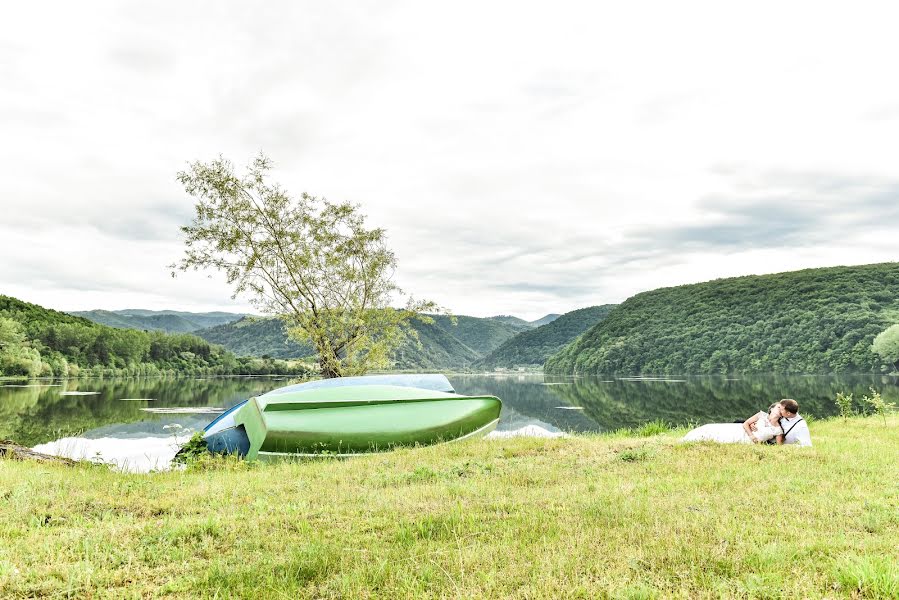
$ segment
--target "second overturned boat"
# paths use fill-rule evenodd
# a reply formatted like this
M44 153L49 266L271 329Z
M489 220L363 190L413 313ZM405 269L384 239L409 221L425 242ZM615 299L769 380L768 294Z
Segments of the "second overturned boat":
M349 455L384 450L399 446L425 445L479 436L492 431L500 420L501 400L492 396L465 396L457 394L443 375L388 375L317 381L279 389L251 399L232 408L206 427L203 436L211 452L235 453L250 459L284 456Z

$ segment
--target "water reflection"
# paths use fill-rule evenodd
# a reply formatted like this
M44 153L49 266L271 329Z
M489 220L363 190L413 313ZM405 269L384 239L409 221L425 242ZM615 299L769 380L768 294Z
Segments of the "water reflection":
M258 378L180 379L149 378L145 379L94 380L63 381L56 387L14 387L10 385L0 386L0 438L13 440L21 444L31 446L71 436L90 437L92 430L111 425L132 427L140 432L168 434L162 427L175 423L188 427L203 426L211 419L211 415L156 415L145 412L142 408L208 407L213 408L224 408L250 396L257 395L289 383L288 381Z
M676 378L581 378L545 377L540 374L488 375L449 375L449 379L461 394L493 394L504 400L498 436L515 431L546 433L606 431L635 426L658 418L672 424L727 422L753 414L778 398L795 397L805 416L825 417L836 413L834 398L837 392L853 393L858 401L872 387L882 392L887 401L899 401L899 384L895 377L872 375L812 377L781 376L728 378L696 377ZM155 379L94 380L0 385L0 438L73 456L91 458L99 454L101 459L141 470L165 467L181 441L213 419L218 411L245 399L291 383L283 378Z
M449 377L461 393L491 393L499 397L518 414L549 423L565 431L580 432L613 430L624 427L633 427L658 419L676 425L695 423L726 422L747 417L781 398L794 398L800 403L802 415L820 418L837 414L834 399L838 392L853 393L858 402L872 387L882 393L887 401L899 401L899 384L896 377L876 375L798 376L705 377L665 378L609 378L587 377L577 378L536 375L480 376Z

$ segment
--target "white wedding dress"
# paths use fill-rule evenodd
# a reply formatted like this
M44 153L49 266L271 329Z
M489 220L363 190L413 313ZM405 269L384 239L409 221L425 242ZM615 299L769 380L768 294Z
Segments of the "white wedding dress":
M724 443L753 443L744 430L742 423L714 423L697 427L685 435L682 441L686 442L709 441ZM762 443L784 433L779 426L772 426L769 421L767 413L761 411L757 414L758 418L753 425L755 437Z

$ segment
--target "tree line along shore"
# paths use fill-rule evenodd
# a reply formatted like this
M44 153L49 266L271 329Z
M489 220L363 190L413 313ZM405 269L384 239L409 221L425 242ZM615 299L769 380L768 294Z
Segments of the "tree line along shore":
M238 357L226 349L190 334L169 334L159 331L147 331L109 327L84 318L49 309L0 294L0 376L35 377L71 377L189 375L200 376L235 374L281 374L310 377L314 371L307 362L255 357Z

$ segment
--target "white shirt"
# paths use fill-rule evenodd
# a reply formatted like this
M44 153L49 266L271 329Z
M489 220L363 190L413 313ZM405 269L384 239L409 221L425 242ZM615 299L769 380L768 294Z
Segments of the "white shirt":
M785 437L784 444L796 444L800 446L811 447L812 443L809 430L806 421L799 415L793 418L782 418L780 422L784 432L788 432Z

